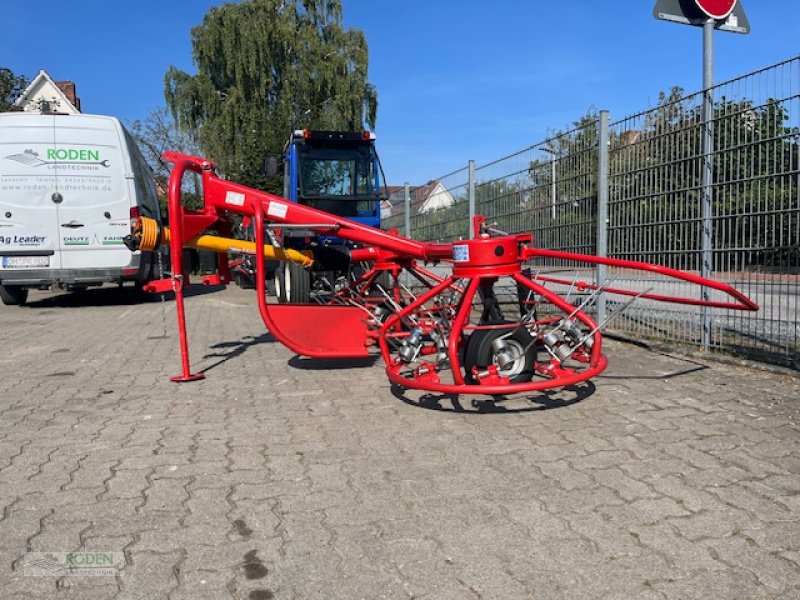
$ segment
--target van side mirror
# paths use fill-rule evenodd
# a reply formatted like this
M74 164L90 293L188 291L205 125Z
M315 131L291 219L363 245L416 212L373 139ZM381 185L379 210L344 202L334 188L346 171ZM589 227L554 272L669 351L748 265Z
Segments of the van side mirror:
M262 169L263 174L268 177L276 177L278 174L278 157L274 155L270 155L265 158Z

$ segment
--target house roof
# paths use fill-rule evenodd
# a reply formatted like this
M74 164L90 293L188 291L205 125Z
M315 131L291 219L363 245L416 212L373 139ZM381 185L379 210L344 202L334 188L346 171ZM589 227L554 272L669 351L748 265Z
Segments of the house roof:
M409 190L411 203L412 208L417 208L424 204L440 182L432 180L425 184L417 186L410 186ZM404 186L385 186L390 195L390 201L393 205L402 204L404 201Z
M75 84L70 81L55 82L46 71L42 69L33 79L13 104L23 107L32 102L38 93L44 92L58 102L59 108L59 112L63 111L73 113L80 113L80 102L75 93Z

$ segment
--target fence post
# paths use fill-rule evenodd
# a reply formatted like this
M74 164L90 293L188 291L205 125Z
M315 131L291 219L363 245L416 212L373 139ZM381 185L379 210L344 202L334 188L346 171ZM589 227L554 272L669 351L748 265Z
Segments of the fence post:
M713 127L714 112L712 91L713 83L713 38L715 22L710 19L703 25L703 93L702 128L703 134L702 143L703 165L702 177L701 224L701 276L710 279L713 275L713 241L712 237L713 217L713 154L714 150ZM704 350L710 350L711 340L712 314L708 306L702 306L702 326L701 343ZM701 287L701 299L708 301L710 296L708 287Z
M550 155L551 176L550 183L551 188L550 190L551 212L551 218L553 221L556 217L557 191L557 181L556 158L556 152L545 149Z
M404 232L406 238L412 239L411 228L411 214L410 189L410 185L407 181L404 185Z
M468 160L468 191L469 213L469 217L467 226L468 230L468 239L474 238L474 232L473 223L475 215L475 160Z
M609 172L610 164L609 157L610 147L609 124L609 111L601 110L599 116L598 157L598 178L596 222L596 255L603 257L608 256L608 224ZM600 325L606 320L606 300L604 292L599 292L597 300L597 321ZM601 287L606 284L607 274L607 266L598 264L596 269L597 285Z

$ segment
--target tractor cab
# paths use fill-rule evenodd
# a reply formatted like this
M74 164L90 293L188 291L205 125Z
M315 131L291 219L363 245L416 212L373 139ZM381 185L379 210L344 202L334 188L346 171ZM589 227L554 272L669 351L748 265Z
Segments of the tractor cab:
M290 200L375 227L380 227L380 203L385 190L384 177L375 147L375 134L369 131L357 132L314 131L305 129L294 132L287 146L284 164L285 197Z
M369 131L355 132L329 131L303 129L294 131L286 145L284 155L284 197L289 200L376 228L380 227L381 201L387 197L384 174L375 148L375 134ZM318 301L348 282L353 276L347 257L356 244L339 239L333 234L319 234L304 228L294 229L286 228L280 234L282 246L296 250L331 251L343 257L343 265L333 271L310 272L293 263L286 263L276 274L276 289L279 300L283 302L301 302Z

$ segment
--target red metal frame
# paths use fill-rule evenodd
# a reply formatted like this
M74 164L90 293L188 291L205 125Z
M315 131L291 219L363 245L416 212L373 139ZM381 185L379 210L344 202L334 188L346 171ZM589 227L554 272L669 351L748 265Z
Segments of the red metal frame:
M692 273L654 264L627 260L527 247L523 253L524 259L534 259L540 257L555 258L593 264L597 264L655 273L667 277L680 280L721 291L737 300L737 303L712 301L680 296L672 296L648 293L640 294L634 291L608 287L603 287L606 293L621 295L632 296L664 302L718 308L740 310L758 310L758 306L743 294L728 284L714 280L704 278ZM537 280L568 284L572 282L547 276L536 275ZM581 283L582 287L589 289L598 289L595 284Z
M570 283L552 276L523 276L523 262L538 258L552 258L645 271L721 291L734 300L727 302L637 292L616 288L604 288L604 292L678 303L741 310L757 310L758 306L729 285L659 265L534 248L530 234L492 237L482 231L483 217L475 218L476 239L450 243L419 242L383 231L217 177L211 160L167 152L164 158L175 164L170 176L168 206L170 212L172 280L153 284L152 291L174 290L183 370L173 381L190 381L204 377L190 370L183 291L190 282L183 265L182 248L187 241L210 227L229 233L231 226L228 213L237 213L253 219L255 230L256 281L259 312L265 325L276 339L298 354L318 358L365 357L376 345L386 364L386 374L393 383L406 387L450 394L473 393L495 395L529 392L574 384L598 375L608 364L602 352L602 335L592 317L544 286L544 282ZM277 224L301 225L323 233L335 228L337 237L362 245L351 252L351 260L372 264L350 287L333 295L329 303L320 305L268 304L265 279L264 234L266 221ZM478 330L498 330L496 342L501 348L507 332L525 329L537 356L546 351L552 358L532 363L537 375L526 381L513 382L499 360L470 368L464 357L471 336ZM534 320L532 310L511 323L476 321L473 314L479 291L484 307L498 279L505 279L545 300L565 314L561 317ZM191 212L181 205L181 181L187 170L201 174L203 187L203 209ZM401 271L408 272L427 289L416 298L398 284ZM418 260L452 264L452 274L443 278L416 265ZM373 284L382 271L391 273L392 287L387 297L372 294ZM227 261L223 260L219 278L204 278L204 283L228 283ZM382 321L370 315L373 308L394 313ZM520 314L533 303L519 300ZM596 289L595 284L581 284L583 288ZM436 355L437 363L425 360Z

